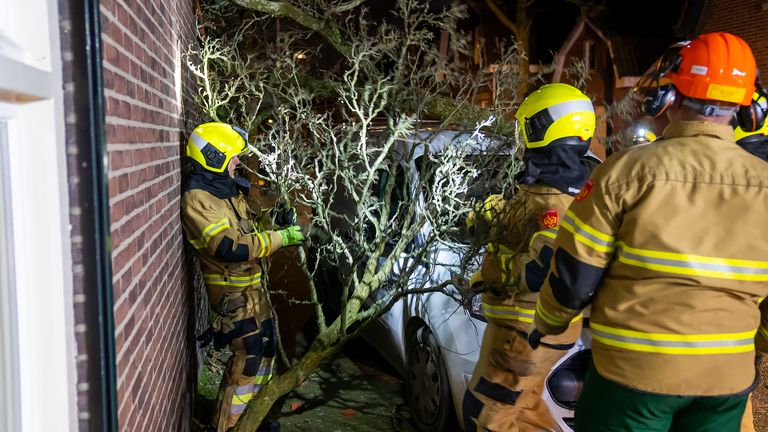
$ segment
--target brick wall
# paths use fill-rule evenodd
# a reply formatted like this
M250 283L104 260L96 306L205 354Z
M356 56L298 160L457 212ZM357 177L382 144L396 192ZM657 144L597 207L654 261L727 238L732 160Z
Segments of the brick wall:
M106 128L109 159L109 188L111 220L119 417L120 430L129 431L169 431L188 430L196 364L193 339L196 321L193 317L194 291L189 286L180 226L180 153L187 133L196 121L190 110L194 110L190 96L194 94L193 83L184 63L183 53L194 39L194 2L190 0L101 0L101 11Z
M765 26L768 19L768 10L763 9L764 0L708 0L700 24L700 33L719 31L726 31L742 37L752 48L757 60L758 66L761 70L766 72L762 74L765 82L765 73L768 73L768 27Z

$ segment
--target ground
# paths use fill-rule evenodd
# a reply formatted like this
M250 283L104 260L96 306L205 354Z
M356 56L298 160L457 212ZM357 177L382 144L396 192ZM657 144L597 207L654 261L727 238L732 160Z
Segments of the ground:
M403 380L370 345L361 339L348 345L342 354L323 367L299 388L284 398L276 409L283 432L303 432L307 431L352 432L415 432L414 428L410 422L410 415L404 400ZM212 412L216 391L223 367L223 360L230 354L226 351L217 353L211 350L201 373L195 411L194 432L211 432L211 428L207 427L207 416ZM768 432L768 386L764 377L754 393L754 407L756 432ZM768 377L768 360L761 364L761 376Z
M286 397L275 408L276 416L280 420L282 432L326 431L333 432L388 432L415 432L404 399L403 381L378 353L363 340L359 339L349 344L342 354L324 366L300 387ZM206 419L212 410L218 383L227 353L210 352L200 378L194 423L196 432L210 432Z

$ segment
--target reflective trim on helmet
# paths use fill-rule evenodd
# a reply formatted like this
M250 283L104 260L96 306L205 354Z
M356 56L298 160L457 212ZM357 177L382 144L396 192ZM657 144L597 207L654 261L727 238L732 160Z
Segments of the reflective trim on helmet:
M590 100L577 99L559 103L551 106L533 115L525 120L525 129L527 144L529 148L545 147L549 142L542 142L545 138L547 131L560 119L566 116L580 112L588 112L594 114L594 108ZM572 141L566 140L562 142L567 145L583 145L583 141Z
M572 113L585 111L594 113L594 109L591 101L585 100L573 100L554 105L547 108L555 121L560 118Z
M197 132L193 131L190 136L190 141L201 151L205 146L209 144L205 139L200 136Z

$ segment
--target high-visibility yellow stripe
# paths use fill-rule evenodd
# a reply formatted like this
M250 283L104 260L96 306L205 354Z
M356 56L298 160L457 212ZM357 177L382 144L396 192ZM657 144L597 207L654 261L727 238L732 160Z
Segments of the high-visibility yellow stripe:
M717 265L722 265L732 267L758 268L768 270L768 262L762 261L735 259L677 253L636 248L628 246L625 242L618 242L622 249L633 254L646 257L664 259L669 260L694 262Z
M670 354L692 355L699 354L724 354L750 352L754 350L754 336L757 330L732 333L708 334L676 334L643 332L616 328L591 322L590 326L592 330L592 338L604 344L625 349L637 351Z
M265 255L270 255L271 253L271 239L268 233L264 233L264 235L266 239L266 244L267 254Z
M758 330L763 337L768 340L768 329L767 329L762 325L760 325L758 329Z
M499 319L517 320L523 322L532 323L535 311L534 309L528 309L515 306L493 305L483 302L482 305L482 312L487 317Z
M499 255L498 258L501 264L501 275L502 283L508 283L512 281L515 277L516 273L513 262L514 256L504 254L506 255Z
M603 241L607 243L613 243L615 238L611 235L603 233L599 231L588 225L582 221L569 209L566 213L566 217L570 218L576 226L578 226L581 230L585 231L598 239Z
M484 211L486 219L489 222L493 220L493 216L491 212L492 208L492 200L496 197L492 195L485 199L483 206L484 206Z
M657 353L664 354L692 355L715 354L723 354L744 353L754 351L754 344L743 345L723 347L698 347L694 348L680 347L667 347L625 342L608 339L593 332L592 338L604 344L620 348L636 351Z
M592 322L589 324L593 328L603 332L616 335L662 341L694 342L699 341L722 341L743 339L747 338L754 337L756 330L732 333L695 334L683 334L655 333L645 332L616 328Z
M256 235L261 245L261 249L257 257L263 257L268 255L271 251L271 242L268 234L263 232L255 232Z
M605 253L611 253L615 250L613 244L602 244L595 241L583 235L583 233L581 232L572 225L567 218L564 218L560 225L562 227L572 234L576 240L584 244L597 251Z
M242 395L236 395L238 394L233 395L232 400L232 405L243 405L248 403L253 397L253 393L249 391L249 393Z
M217 222L209 225L203 229L202 236L200 240L204 246L207 245L211 238L222 231L226 229L230 228L230 226L228 218L225 218Z
M487 251L491 253L504 254L508 255L511 254L515 254L516 252L509 248L501 244L495 243L488 243L487 247Z
M193 239L191 239L189 240L193 247L197 248L195 249L200 249L205 248L206 244L201 240Z
M270 373L266 375L256 376L254 380L255 384L260 385L264 384L270 380L272 376L271 371Z
M535 309L529 309L517 306L493 305L483 302L482 305L482 312L487 317L499 319L517 320L523 322L532 323L534 317ZM571 320L571 323L577 322L583 318L583 314L579 314Z
M559 327L569 323L567 319L564 320L553 315L544 309L540 300L536 303L536 314L543 320L550 325Z
M533 234L529 243L529 247L532 244L537 237L543 236L554 240L556 238L558 230L557 228L551 228L539 231L538 231Z
M241 287L253 285L261 281L262 273L258 273L246 276L230 276L218 274L204 273L204 282L209 285L215 285L236 286Z
M669 273L734 280L755 281L768 281L768 262L762 261L723 258L635 248L629 246L622 242L618 242L618 260L623 263L651 270Z

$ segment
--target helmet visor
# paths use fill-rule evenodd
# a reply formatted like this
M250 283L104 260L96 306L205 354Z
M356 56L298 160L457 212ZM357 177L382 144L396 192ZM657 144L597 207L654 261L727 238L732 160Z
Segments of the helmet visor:
M232 129L238 133L242 137L244 141L244 145L242 149L237 153L232 156L241 156L246 155L252 152L252 148L249 143L249 137L247 132L243 129L237 126L231 125Z
M663 55L653 63L640 79L634 89L636 91L644 91L650 89L659 87L672 82L665 77L668 73L676 70L679 65L681 59L680 54L681 50L691 42L689 41L683 41L674 44L667 48Z

